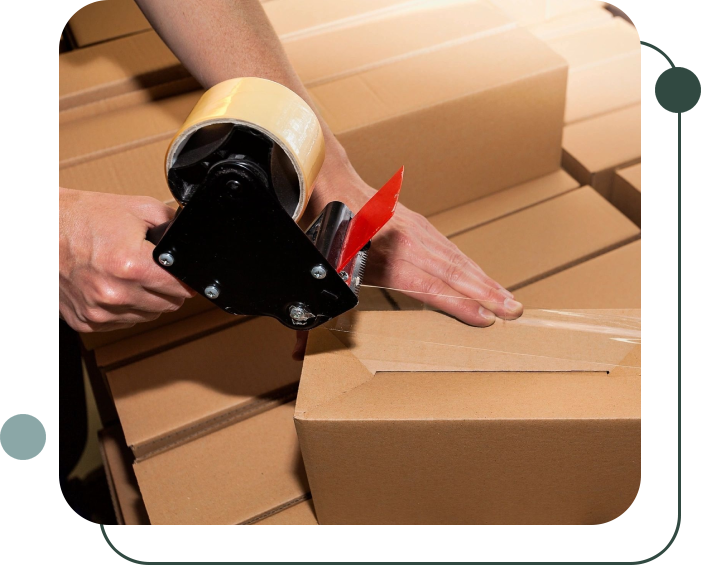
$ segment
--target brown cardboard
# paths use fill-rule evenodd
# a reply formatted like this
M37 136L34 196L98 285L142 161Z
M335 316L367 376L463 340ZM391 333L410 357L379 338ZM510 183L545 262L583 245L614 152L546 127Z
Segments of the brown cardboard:
M538 23L554 18L557 18L570 13L596 6L599 3L592 0L487 0L493 5L515 20L522 24L527 25Z
M312 500L305 500L269 517L254 523L256 525L318 525Z
M440 9L415 11L397 15L389 20L373 21L288 42L286 49L292 63L307 86L322 83L417 54L462 42L513 27L513 23L487 6L470 2ZM200 89L171 97L157 100L149 100L154 94L141 95L147 100L144 104L130 105L123 100L137 101L133 93L87 105L95 111L87 112L83 105L63 113L72 114L63 121L61 129L60 164L62 168L145 144L172 137L202 94ZM383 37L381 42L368 43L368 37ZM165 85L177 94L177 89L172 82ZM104 110L102 114L96 111L97 106Z
M330 2L326 0L269 0L262 5L274 29L282 41L293 39L359 23L373 19L392 15L404 10L413 8L425 2L418 0L353 0L353 2Z
M571 175L581 183L590 185L609 200L611 195L614 173L617 168L623 168L640 162L641 152L641 137L640 104L568 125L564 128L562 165Z
M640 39L636 28L621 18L614 18L598 26L555 38L547 41L548 45L570 63L565 118L565 123L571 123L624 107L639 103L641 94L641 52Z
M496 193L428 217L431 222L438 231L448 237L490 222L555 197L579 187L579 183L564 171L559 171Z
M308 88L403 58L458 43L472 40L480 35L516 27L514 23L487 5L475 2L463 2L433 9L402 11L389 18L368 20L356 25L285 41L284 47L289 59L303 83Z
M132 457L125 443L120 431L117 427L100 430L98 438L100 451L118 524L129 525L144 525L149 524L148 516L142 499L131 463Z
M615 206L637 225L641 226L641 164L617 170L614 176L612 191L611 202Z
M365 181L374 186L381 186L401 163L407 168L400 200L412 210L429 215L558 170L557 148L561 134L566 68L564 60L523 29L513 29L391 63L308 89L322 115L345 148L353 164Z
M302 364L291 358L297 335L272 318L256 318L152 355L123 367L107 371L107 379L127 442L138 459L150 456L201 436L253 414L294 398Z
M520 289L515 294L517 299L527 308L587 309L596 308L641 308L641 241L636 241Z
M629 242L639 237L640 230L591 188L583 187L487 224L450 237L451 241L478 264L495 280L512 291Z
M595 6L572 12L545 21L532 24L528 26L528 30L538 37L544 40L551 40L560 36L567 35L597 26L612 19L613 15L601 5L595 5Z
M294 405L289 403L231 425L175 448L136 463L134 468L142 495L152 524L227 524L256 523L309 498L309 491L293 423Z
M640 480L640 387L639 346L622 344L588 331L566 331L554 338L552 329L536 323L540 313L525 312L522 322L498 324L488 329L470 328L438 312L361 312L353 319L353 335L322 328L311 332L294 419L320 524L592 524L610 521L624 512L635 498ZM610 367L610 374L595 360L599 355L628 367ZM601 311L595 315L639 317L639 311ZM504 354L517 343L527 354ZM453 339L467 348L438 346ZM584 355L581 361L567 360L571 354ZM546 348L549 356L538 355Z
M82 47L151 29L150 24L133 0L105 0L93 2L83 7L71 17L68 24L78 46Z
M142 89L185 78L189 76L175 56L161 40L155 32L144 32L62 54L59 58L59 110L62 111Z
M60 129L60 138L59 161L60 168L71 166L89 160L124 151L141 145L170 139L181 126L185 119L199 99L202 94L200 90L145 104L119 109L89 118L72 121L64 124Z

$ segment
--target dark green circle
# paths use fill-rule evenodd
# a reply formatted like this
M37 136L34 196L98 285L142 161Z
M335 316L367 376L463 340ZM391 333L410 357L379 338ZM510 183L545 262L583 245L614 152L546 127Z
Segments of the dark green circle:
M0 431L0 443L5 452L10 456L19 460L26 460L31 459L38 455L44 448L46 440L46 432L41 422L36 418L30 415L24 414L19 414L10 418L5 422Z
M701 95L701 84L698 78L694 73L687 69L682 67L675 67L667 70L661 74L656 83L655 91L657 99L661 106L670 112L677 113L683 113L692 109L697 103Z

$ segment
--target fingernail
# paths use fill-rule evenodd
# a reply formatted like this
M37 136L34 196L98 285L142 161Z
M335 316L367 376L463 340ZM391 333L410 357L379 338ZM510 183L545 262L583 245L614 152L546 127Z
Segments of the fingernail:
M519 313L522 311L523 307L521 303L517 301L510 298L507 298L504 302L504 307L508 312L515 313Z
M514 296L511 292L504 288L500 288L499 291L502 295L508 298L514 298Z
M480 306L478 312L481 317L490 322L492 322L496 319L494 313L490 311L485 308Z

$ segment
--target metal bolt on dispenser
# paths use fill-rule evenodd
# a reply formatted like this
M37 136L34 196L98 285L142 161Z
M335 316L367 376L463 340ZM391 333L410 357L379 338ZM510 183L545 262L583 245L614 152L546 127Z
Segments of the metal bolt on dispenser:
M219 289L214 285L211 285L206 287L204 292L207 297L212 300L218 298L218 297L220 293Z
M172 266L174 262L174 258L172 254L167 252L164 252L159 255L158 259L161 265L168 267Z
M314 278L319 279L323 279L327 276L327 272L323 265L316 265L311 269L311 273Z

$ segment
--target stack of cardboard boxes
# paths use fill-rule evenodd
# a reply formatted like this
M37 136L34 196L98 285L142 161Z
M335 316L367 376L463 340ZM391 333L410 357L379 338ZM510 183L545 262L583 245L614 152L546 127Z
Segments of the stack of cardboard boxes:
M367 182L378 187L400 164L406 167L403 203L426 216L443 233L530 308L638 308L640 300L640 54L636 30L592 1L529 2L491 1L375 1L269 0L263 4L290 58L325 120L346 148L353 164ZM198 296L178 312L128 330L82 336L104 423L115 426L101 437L118 515L127 523L210 523L316 523L292 417L301 364L290 358L295 336L272 320L233 318ZM67 188L149 196L174 205L163 175L163 160L168 142L203 91L134 8L132 0L107 0L82 9L68 24L79 48L60 56L60 183ZM383 293L364 288L360 303L366 310L389 310L398 306Z

